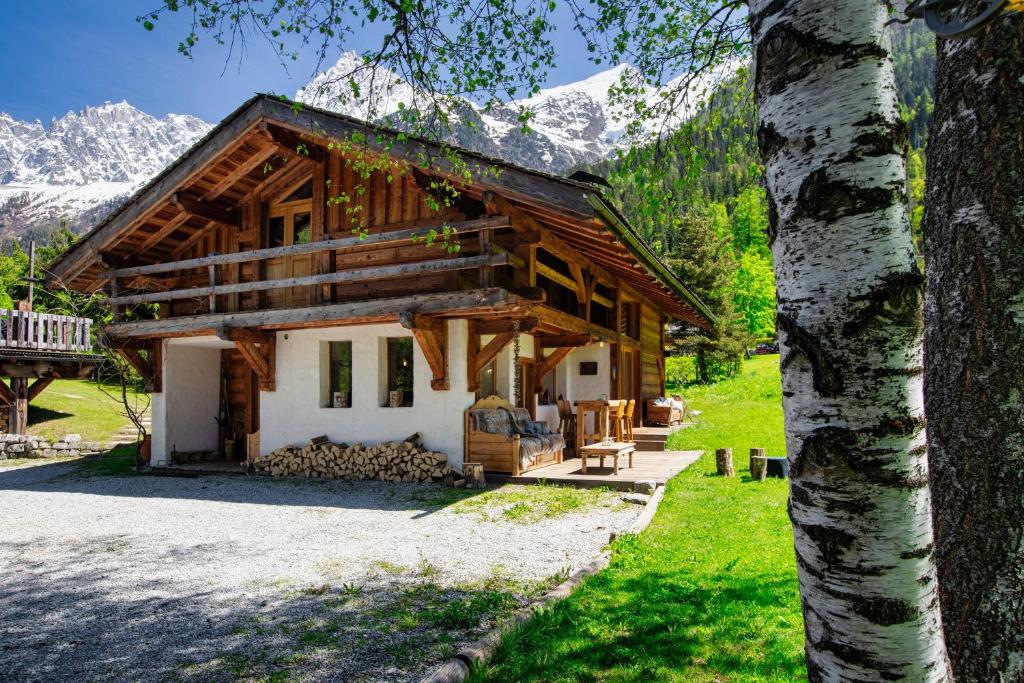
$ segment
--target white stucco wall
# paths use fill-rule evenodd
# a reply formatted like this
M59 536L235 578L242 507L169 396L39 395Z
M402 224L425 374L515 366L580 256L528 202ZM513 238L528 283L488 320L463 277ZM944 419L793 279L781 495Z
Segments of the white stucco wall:
M607 397L611 397L611 345L595 343L587 346L574 349L560 365L560 369L564 366L563 373L556 377L556 388L571 401L601 398L602 394ZM597 362L597 375L579 375L579 363L589 361ZM593 431L593 416L588 413L584 427L588 431Z
M426 447L446 452L452 465L460 467L463 457L463 411L474 402L474 394L468 391L466 373L467 325L464 320L448 321L448 358L450 391L436 391L430 388L431 372L419 346L414 344L414 399L412 407L396 408L382 407L379 394L380 377L387 360L380 340L389 337L411 337L410 332L397 324L369 325L277 332L276 365L276 391L260 393L260 445L263 455L282 446L307 444L311 437L324 434L334 441L371 443L400 439L420 431ZM330 341L350 341L352 345L352 392L350 408L324 408L321 399L321 344Z
M162 392L153 394L151 408L153 431L151 465L168 464L172 450L183 452L217 450L219 434L216 418L219 410L220 386L220 348L202 345L202 340L164 341Z

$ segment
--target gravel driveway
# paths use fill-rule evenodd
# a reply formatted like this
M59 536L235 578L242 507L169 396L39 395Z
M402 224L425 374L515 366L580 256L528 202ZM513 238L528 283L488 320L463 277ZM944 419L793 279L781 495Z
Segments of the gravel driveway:
M610 531L626 528L639 512L612 493L601 494L586 509L527 522L462 510L450 490L432 486L211 476L188 479L150 476L84 477L74 463L0 469L0 669L5 680L293 680L326 681L414 680L487 627L495 615L514 609L563 574L585 564L607 543Z

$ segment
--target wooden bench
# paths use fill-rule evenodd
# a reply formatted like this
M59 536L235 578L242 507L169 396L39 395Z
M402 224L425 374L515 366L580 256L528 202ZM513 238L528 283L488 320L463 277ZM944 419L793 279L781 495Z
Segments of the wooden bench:
M474 403L465 413L464 438L464 460L482 464L485 471L508 473L517 476L525 472L549 465L562 462L564 445L564 439L559 433L538 436L516 433L514 429L497 433L474 429L472 415L474 411L504 410L508 412L510 423L516 410L508 401L497 396L489 396ZM536 449L537 443L529 440L546 439L558 446L554 448L542 449L534 456L528 466L523 466L521 456L524 446Z

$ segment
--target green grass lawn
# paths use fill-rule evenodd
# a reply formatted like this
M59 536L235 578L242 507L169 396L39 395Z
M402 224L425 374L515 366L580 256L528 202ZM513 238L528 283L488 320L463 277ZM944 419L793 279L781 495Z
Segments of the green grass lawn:
M784 453L777 355L748 360L741 377L714 386L687 390L684 396L701 413L701 424L674 434L670 447L707 451L699 461L669 482L663 502L652 524L640 536L625 536L614 542L612 565L587 581L574 594L506 637L490 665L473 673L473 681L685 681L689 682L790 681L807 679L803 653L803 630L790 527L786 510L787 486L785 481L750 482L748 448L765 446L772 455ZM727 480L714 475L714 448L732 446L738 477Z
M104 393L94 380L54 380L30 405L28 419L28 433L52 439L62 437L66 434L79 434L87 441L99 441L104 445L121 429L132 424L125 416L119 400ZM110 386L106 389L114 397L119 396L120 387Z

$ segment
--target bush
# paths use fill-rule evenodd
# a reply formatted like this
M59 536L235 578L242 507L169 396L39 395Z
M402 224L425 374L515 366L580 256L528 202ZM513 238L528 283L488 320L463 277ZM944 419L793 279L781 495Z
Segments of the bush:
M666 386L682 388L702 384L698 369L696 356L682 355L665 357ZM707 384L713 384L736 376L742 365L742 357L737 357L732 353L722 353L708 352L705 356L705 360L707 376Z

